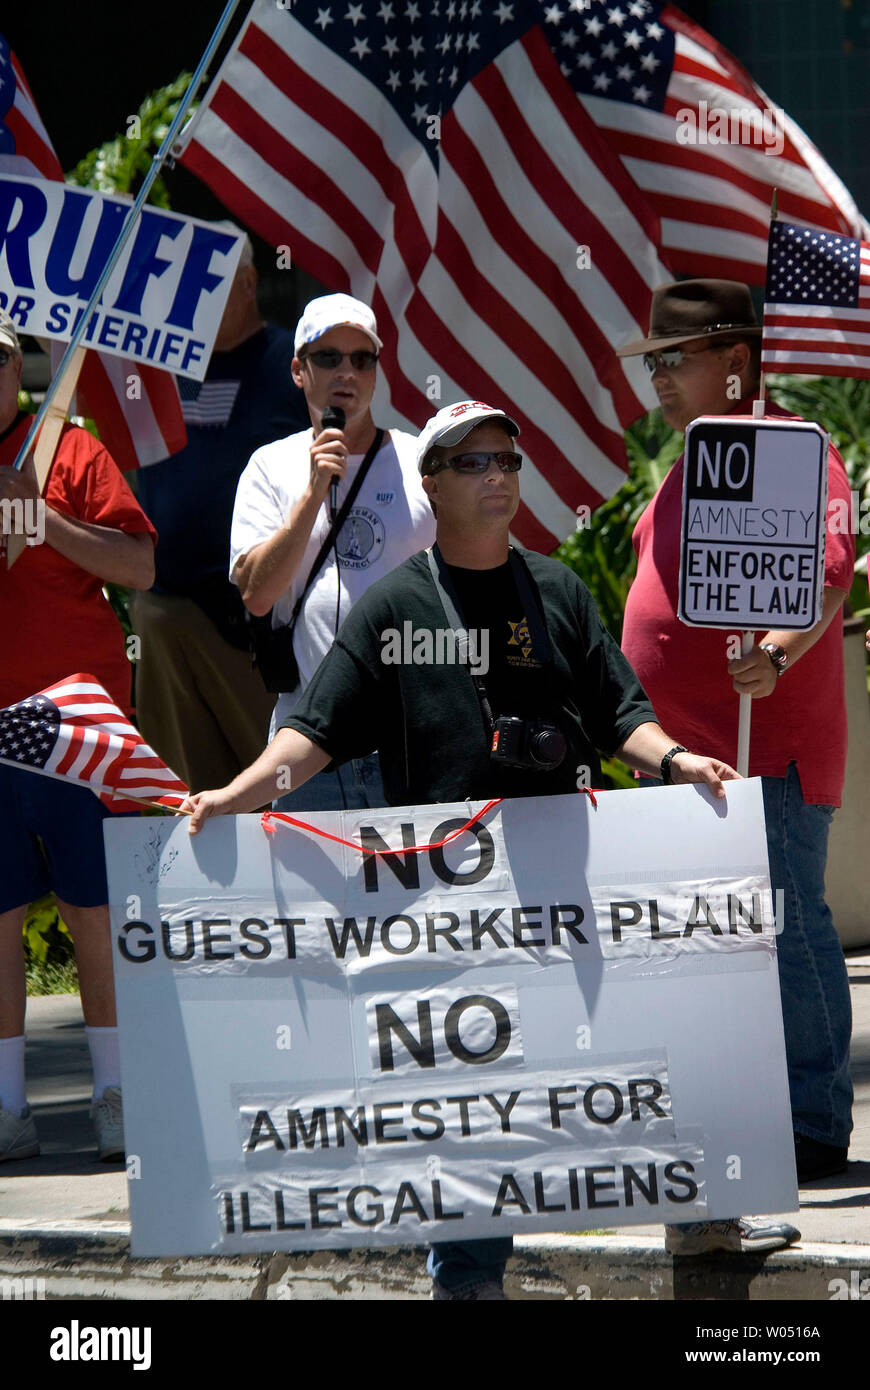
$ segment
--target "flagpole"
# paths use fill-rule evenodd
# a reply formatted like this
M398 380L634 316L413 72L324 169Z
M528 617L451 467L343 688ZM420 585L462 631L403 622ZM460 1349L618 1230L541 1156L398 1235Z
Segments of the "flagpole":
M766 374L762 365L760 374L758 395L753 404L753 418L763 418L765 413ZM772 192L770 211L770 222L776 221L778 216L778 190L775 186ZM762 338L763 336L763 320L762 322Z
M119 800L134 802L140 805L176 815L180 814L193 815L191 811L182 811L180 806L175 806L138 796L133 793L119 788L91 782L81 782L79 786L93 791L95 795L103 793ZM0 764L5 765L63 782L69 787L71 779L65 775L16 761L0 756Z
M222 15L199 62L183 99L157 153L153 156L152 161L135 201L127 215L112 251L96 283L87 306L80 319L40 408L37 412L13 465L17 469L21 469L29 452L35 434L42 424L59 389L62 378L72 363L77 349L108 280L127 242L160 169L169 153L210 61L241 0L228 0Z
M743 778L748 776L752 696L747 694L739 696L737 759L737 770ZM762 366L757 397L753 403L753 418L764 418L765 408L766 375ZM741 654L745 659L754 649L754 632L744 631L742 635L742 647ZM776 221L778 213L778 190L773 188L770 210L770 222Z

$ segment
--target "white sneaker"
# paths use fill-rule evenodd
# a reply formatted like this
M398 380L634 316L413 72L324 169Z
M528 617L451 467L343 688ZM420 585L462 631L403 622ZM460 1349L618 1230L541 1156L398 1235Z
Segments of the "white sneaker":
M785 1248L799 1240L801 1231L788 1223L751 1221L746 1218L704 1222L665 1226L665 1251L671 1255L693 1256L720 1251L739 1253L764 1253Z
M0 1161L13 1161L34 1156L41 1152L29 1105L26 1105L22 1114L18 1116L0 1106Z
M93 1101L90 1110L90 1117L95 1129L100 1160L105 1162L116 1161L123 1161L125 1153L121 1088L112 1086L105 1089L102 1098Z

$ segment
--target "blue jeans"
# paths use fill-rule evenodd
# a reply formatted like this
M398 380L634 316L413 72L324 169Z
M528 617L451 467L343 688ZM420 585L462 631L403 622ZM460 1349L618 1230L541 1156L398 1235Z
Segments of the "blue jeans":
M824 880L832 807L804 803L795 764L790 765L786 778L762 778L772 888L784 891L784 928L777 939L777 948L793 1128L806 1136L834 1146L847 1147L852 1126L851 1110L853 1094L849 1070L849 1057L852 1015L847 972L843 953L825 897Z
M359 759L353 759L335 770L317 773L295 791L288 792L273 802L273 809L293 814L316 811L359 810L385 806L385 799L378 757L374 754Z
M459 1243L445 1243L433 1245L430 1250L427 1262L427 1272L444 1287L451 1290L492 1280L501 1283L506 1263L512 1252L513 1246L512 1237L477 1240Z
M851 1129L852 1086L849 1071L851 1003L844 955L825 898L825 874L828 834L834 808L805 803L795 763L791 763L785 778L761 777L771 886L783 892L782 929L777 938L777 952L793 1130L838 1148L848 1146ZM643 778L640 786L661 785L660 780Z

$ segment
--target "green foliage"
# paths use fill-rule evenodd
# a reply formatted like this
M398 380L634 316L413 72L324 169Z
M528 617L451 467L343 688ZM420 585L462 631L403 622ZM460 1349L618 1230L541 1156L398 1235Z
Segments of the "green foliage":
M148 171L154 153L159 149L193 75L184 71L174 82L146 96L135 115L139 125L139 134L133 138L129 133L120 134L88 153L66 176L68 182L105 192L135 194ZM169 208L170 204L165 184L158 175L149 195L150 201L160 207Z
M655 410L632 426L625 435L629 464L629 477L616 494L593 513L588 525L576 530L553 554L574 569L592 593L604 623L616 639L620 641L625 602L637 566L631 538L638 519L682 449L682 436L664 423L660 410Z
M31 905L26 917L23 930L24 952L28 995L78 992L78 982L72 940L68 930L59 915L53 895L48 896Z
M815 420L826 429L844 460L851 489L859 493L859 503L865 506L863 525L867 530L860 529L856 537L858 558L870 553L870 380L828 377L773 375L768 378L774 399L786 409L809 420ZM870 613L867 576L863 570L856 575L850 595L850 604L854 613Z

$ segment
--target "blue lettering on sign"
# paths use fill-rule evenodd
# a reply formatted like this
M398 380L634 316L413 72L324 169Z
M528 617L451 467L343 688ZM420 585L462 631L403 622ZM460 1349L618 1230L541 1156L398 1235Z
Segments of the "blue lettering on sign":
M53 334L59 334L63 332L67 325L71 306L62 302L58 302L52 305L46 323L46 331Z
M62 209L46 260L45 277L50 292L57 295L75 295L85 300L89 300L101 272L117 239L127 210L123 204L106 200L103 204L98 225L84 271L77 277L71 276L70 267L77 250L85 217L93 202L90 194L69 189L64 194Z
M163 234L174 240L183 228L181 222L172 222L145 207L142 212L129 262L121 289L113 307L122 312L137 315L142 313L142 299L149 280L153 276L159 279L171 265L171 261L157 254L157 247Z
M214 250L227 254L235 243L235 236L206 227L194 226L191 246L185 262L167 322L181 328L192 329L196 312L203 292L210 293L223 283L223 275L211 272L209 267Z
M28 243L44 222L48 206L46 197L38 187L8 181L0 183L0 246L4 248L12 282L17 287L35 288L28 251ZM20 205L18 218L13 217Z
M212 268L212 258L229 256L236 243L235 235L212 227L191 225L189 250L175 261L158 252L163 235L174 242L191 224L144 207L114 305L103 301L91 316L83 340L184 372L201 363L206 343L189 337L204 295L210 295L226 283L226 274ZM127 202L100 197L98 212L93 212L93 193L65 187L48 247L49 198L39 186L24 180L0 179L0 250L17 296L8 310L23 328L36 300L20 291L36 289L34 270L55 301L40 311L40 332L60 336L75 331L129 210ZM125 316L140 316L149 284L175 267L178 279L164 327L125 321ZM0 293L0 305L7 307L9 296Z

